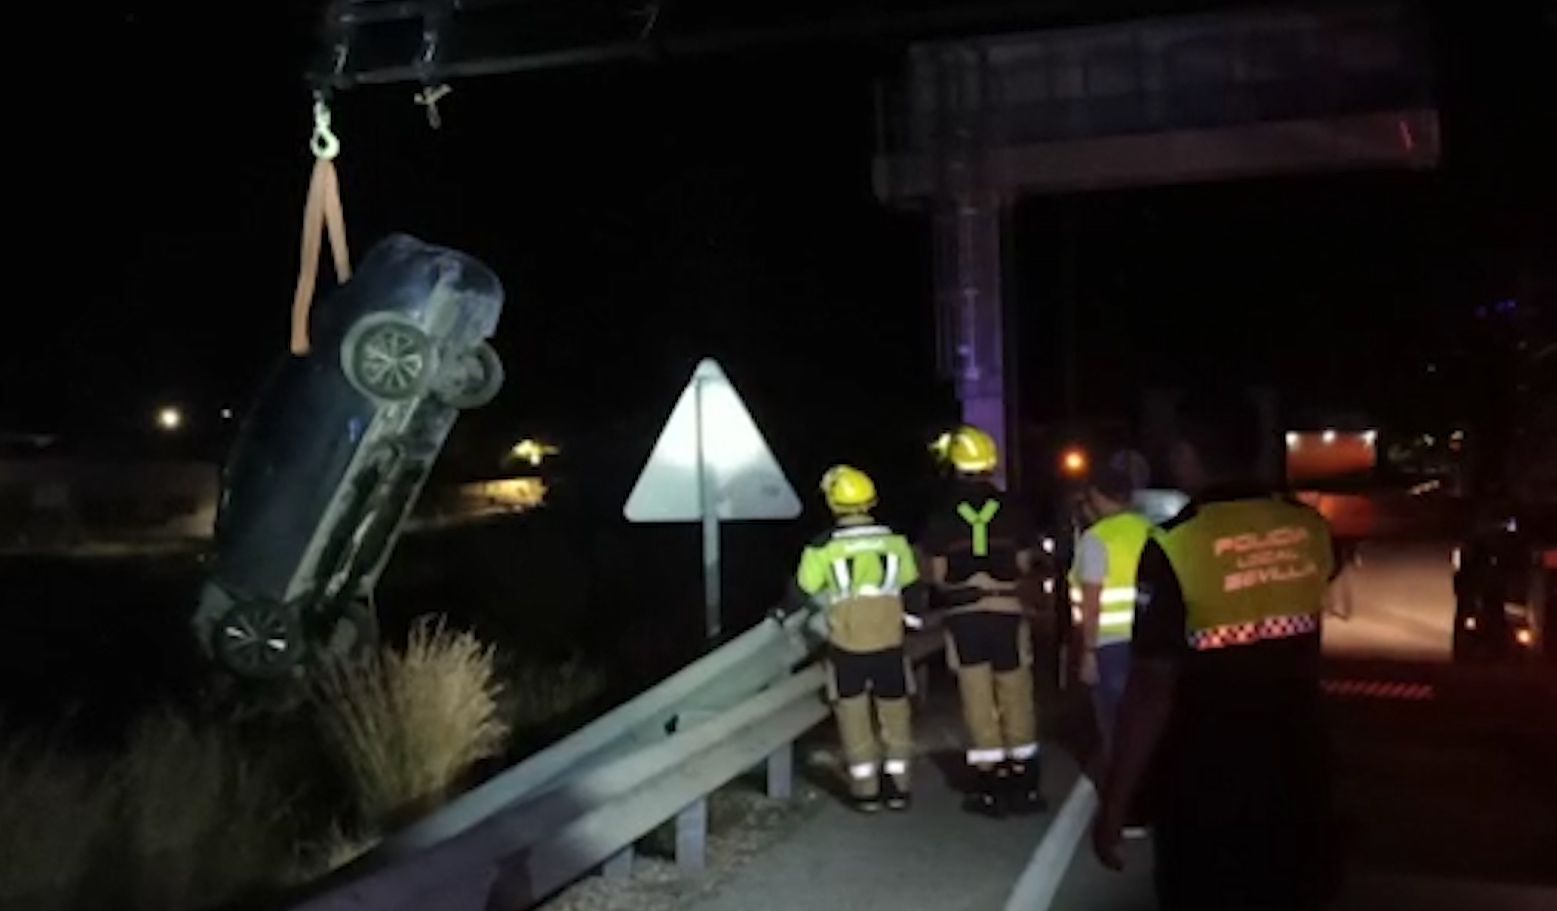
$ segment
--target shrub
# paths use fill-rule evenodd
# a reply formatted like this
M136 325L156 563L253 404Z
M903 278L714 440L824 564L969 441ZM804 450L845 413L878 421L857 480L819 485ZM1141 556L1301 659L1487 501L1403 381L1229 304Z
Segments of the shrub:
M361 661L342 661L323 666L314 679L313 698L322 735L346 774L363 821L383 828L436 804L475 763L503 751L510 727L500 719L497 708L502 689L495 676L495 651L468 632L450 632L441 619L423 618L414 625L405 650L386 649Z
M222 905L280 883L292 851L293 838L289 802L268 759L251 757L229 727L197 728L181 717L164 711L147 717L134 727L122 766L124 783L121 810L124 845L128 852L127 878L136 907L150 911L188 911Z
M331 824L321 837L305 843L299 847L297 858L290 878L296 882L307 882L323 877L352 862L377 846L379 840L376 836L360 834L345 828L337 821Z
M109 907L163 911L198 911L248 897L280 881L292 842L286 802L267 766L248 759L228 728L197 728L173 713L159 713L138 722L122 755L103 759L81 756L44 741L22 740L9 744L0 753L0 907L49 911Z
M61 911L74 907L94 848L107 830L116 792L102 766L70 755L51 743L33 740L14 740L0 747L0 873L0 907Z
M605 677L599 671L586 665L579 658L573 658L559 665L549 666L526 665L510 673L510 682L504 689L504 717L511 719L514 728L520 730L545 724L567 715L599 696L605 689Z

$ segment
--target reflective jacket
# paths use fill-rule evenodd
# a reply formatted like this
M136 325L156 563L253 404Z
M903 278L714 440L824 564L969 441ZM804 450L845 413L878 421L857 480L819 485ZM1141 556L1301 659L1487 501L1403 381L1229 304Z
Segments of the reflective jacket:
M1192 651L1204 652L1318 632L1325 592L1334 567L1329 531L1324 519L1313 509L1276 497L1201 504L1188 521L1170 525L1155 536L1178 579L1184 603L1186 641Z
M840 649L856 652L871 652L902 645L904 625L903 591L919 580L919 570L908 542L889 528L862 518L844 523L812 542L801 556L795 579L798 588L826 612L829 641Z
M1017 596L1017 585L1022 573L1022 553L1036 546L1036 525L1023 503L984 480L959 481L931 514L920 543L926 554L945 563L945 577L940 580L939 604L951 613L974 611L1020 613L1023 607Z
M1098 521L1088 529L1104 546L1107 556L1107 571L1102 588L1097 642L1099 646L1128 641L1131 637L1136 599L1136 578L1142 551L1153 530L1151 522L1137 513L1126 511ZM1079 609L1082 583L1077 567L1073 566L1069 576L1072 602Z

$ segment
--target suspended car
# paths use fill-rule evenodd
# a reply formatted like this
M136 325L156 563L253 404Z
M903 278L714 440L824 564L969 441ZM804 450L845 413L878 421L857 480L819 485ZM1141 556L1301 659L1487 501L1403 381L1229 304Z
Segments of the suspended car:
M312 348L305 356L286 356L273 370L245 419L224 473L211 572L192 621L195 633L207 654L230 672L244 678L276 678L294 673L309 656L348 654L374 645L378 633L372 593L417 497L459 413L491 402L503 383L502 363L487 340L496 328L504 298L499 280L489 268L468 255L396 234L373 246L353 277L308 316Z

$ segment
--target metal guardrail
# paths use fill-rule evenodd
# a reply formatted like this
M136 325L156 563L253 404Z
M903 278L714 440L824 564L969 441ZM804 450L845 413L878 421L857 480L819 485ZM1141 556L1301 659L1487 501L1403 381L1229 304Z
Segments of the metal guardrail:
M708 794L747 771L767 762L769 794L789 797L793 764L791 742L828 715L821 695L826 673L818 664L802 665L809 653L800 616L781 623L766 621L632 700L385 840L381 847L330 879L316 895L293 907L297 911L483 911L490 907L512 908L532 905L584 874L603 866L609 876L630 869L633 843L674 817L678 864L690 870L702 869ZM940 633L927 631L910 639L910 654L917 663L941 649Z
M809 655L798 615L781 624L767 620L633 699L588 724L562 740L459 797L435 813L387 838L371 860L402 856L445 840L498 812L558 784L566 776L574 776L613 757L669 737L754 694L773 681L786 676Z

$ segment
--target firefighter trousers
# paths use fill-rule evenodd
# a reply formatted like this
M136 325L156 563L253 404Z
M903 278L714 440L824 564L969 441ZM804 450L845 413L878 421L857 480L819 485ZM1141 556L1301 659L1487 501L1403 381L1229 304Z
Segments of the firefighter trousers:
M958 679L963 716L968 736L967 764L986 770L1006 760L1025 761L1037 753L1037 728L1029 628L1023 616L1012 612L970 611L949 616L946 621L948 662Z
M908 793L910 785L909 767L913 749L910 702L911 680L902 646L863 654L833 647L828 651L829 690L844 755L851 794L858 798L873 798L879 793L881 773L887 773L901 793Z

